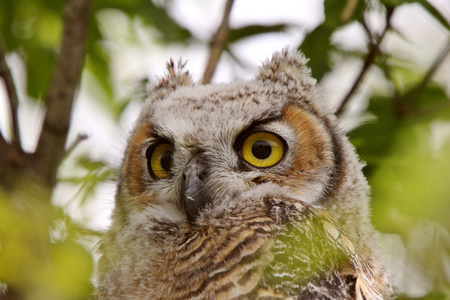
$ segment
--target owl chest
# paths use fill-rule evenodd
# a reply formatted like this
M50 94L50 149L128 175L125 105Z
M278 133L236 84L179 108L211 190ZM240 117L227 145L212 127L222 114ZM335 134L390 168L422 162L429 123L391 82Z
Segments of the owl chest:
M328 256L323 251L327 249L326 239L314 239L314 231L298 226L279 226L270 217L250 217L246 220L223 227L210 227L198 228L166 226L156 226L160 230L152 230L151 234L140 232L139 237L128 241L126 246L119 248L128 250L118 255L122 259L107 274L107 281L113 283L115 295L133 295L138 298L116 298L121 299L253 299L267 297L274 299L285 299L290 296L303 294L305 282L316 281L335 266L330 257L339 256L339 252ZM345 285L340 280L338 286ZM109 296L104 299L114 299Z
M168 249L161 251L154 270L158 270L153 282L155 290L164 291L168 294L160 296L162 297L185 299L219 299L248 298L260 282L265 269L273 259L272 249L273 243L270 226L260 226L256 228L251 223L246 225L210 230L187 235L181 243Z
M154 283L158 283L154 290L167 292L160 298L183 299L253 299L267 297L274 299L286 299L290 295L301 295L304 291L306 282L315 282L337 266L331 261L338 260L339 253L333 253L327 250L328 245L321 239L314 240L311 236L311 232L289 227L282 230L273 224L260 224L248 224L206 232L197 232L186 237L182 243L161 254ZM330 275L335 279L340 280L338 285L346 286L345 282Z

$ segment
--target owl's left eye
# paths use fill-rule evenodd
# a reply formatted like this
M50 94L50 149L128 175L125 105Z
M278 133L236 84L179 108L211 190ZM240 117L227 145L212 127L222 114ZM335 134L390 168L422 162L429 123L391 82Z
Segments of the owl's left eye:
M241 154L243 159L250 164L256 167L261 168L265 168L273 166L279 162L284 156L286 146L284 142L276 135L272 133L266 132L254 132L246 137L241 147Z
M150 174L159 179L164 178L168 176L172 165L173 148L170 144L165 143L161 144L154 145L149 147L146 153L148 170L149 170Z

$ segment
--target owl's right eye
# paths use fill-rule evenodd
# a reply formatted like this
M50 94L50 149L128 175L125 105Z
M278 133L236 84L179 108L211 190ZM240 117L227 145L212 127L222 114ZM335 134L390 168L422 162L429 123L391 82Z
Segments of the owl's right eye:
M173 148L170 144L164 143L163 144L159 144L149 147L146 153L147 162L147 166L150 174L159 179L162 179L168 176L172 165Z

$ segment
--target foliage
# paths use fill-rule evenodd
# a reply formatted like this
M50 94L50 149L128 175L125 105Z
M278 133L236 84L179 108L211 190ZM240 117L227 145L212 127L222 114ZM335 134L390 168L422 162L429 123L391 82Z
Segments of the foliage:
M320 81L336 69L339 60L357 59L363 66L346 99L341 102L340 117L345 117L359 88L366 83L365 77L369 70L378 70L383 76L389 91L374 91L364 112L368 120L348 134L362 159L368 163L365 172L372 187L373 220L377 228L387 235L401 237L401 242L394 245L397 249L390 249L392 260L399 259L398 252L402 252L404 263L398 268L406 268L426 282L419 296L441 299L450 297L448 267L450 246L448 213L450 209L450 186L448 182L450 166L450 146L448 138L441 136L449 125L450 113L448 88L433 81L432 77L442 62L437 58L427 71L382 47L385 34L401 36L391 25L390 21L396 10L411 3L420 4L448 33L450 26L446 18L426 0L341 1L327 0L324 5L325 21L308 33L299 47L310 60L309 64L315 77ZM73 221L65 209L51 204L46 190L38 185L39 180L28 179L16 184L12 190L0 183L0 281L8 284L8 297L19 299L87 299L92 291L90 280L93 259L88 250L100 234ZM102 92L97 101L119 122L133 95L119 95L114 85L111 54L104 45L108 40L103 31L98 15L108 10L120 11L131 23L139 25L127 27L127 37L131 45L140 33L138 27L150 28L158 33L157 43L164 46L205 43L177 22L170 12L173 1L118 0L94 1L88 40L84 74L91 75ZM7 53L17 53L23 62L26 75L25 84L16 83L16 87L26 86L22 94L41 102L45 101L58 52L63 24L63 2L55 0L0 1L0 39ZM79 172L72 169L66 177L59 176L59 182L74 185L79 191L80 205L86 205L100 183L114 179L115 173L106 163L87 154L77 157L69 153L66 159L76 160ZM273 24L253 24L229 29L228 38L223 50L240 66L245 66L232 47L247 38L263 34L288 30L291 25L287 23ZM333 42L333 36L342 29L355 23L366 31L367 50L349 50ZM366 23L367 15L377 9L386 26L383 32L373 32ZM402 275L397 280L399 292L405 298L414 296L409 285L404 282L410 274L403 270L395 270ZM3 136L8 136L7 129L2 128Z
M85 247L80 244L80 240L94 234L73 224L69 217L63 213L61 209L43 201L45 191L39 186L30 186L27 182L21 193L12 195L0 194L0 219L1 253L0 258L1 274L0 280L7 282L8 298L19 299L88 299L92 292L92 285L90 281L93 267L92 257ZM49 237L49 227L51 235Z

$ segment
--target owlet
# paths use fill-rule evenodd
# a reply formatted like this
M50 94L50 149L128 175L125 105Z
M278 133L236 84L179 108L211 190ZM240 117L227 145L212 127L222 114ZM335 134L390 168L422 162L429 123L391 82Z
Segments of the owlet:
M369 223L368 185L361 171L362 166L351 144L339 128L336 118L327 108L302 54L282 50L263 63L255 79L224 84L195 85L182 64L168 63L167 74L150 87L149 96L131 133L119 175L111 228L101 242L100 250L102 255L98 265L96 298L104 299L389 299L392 293L387 274L377 249L377 234Z

